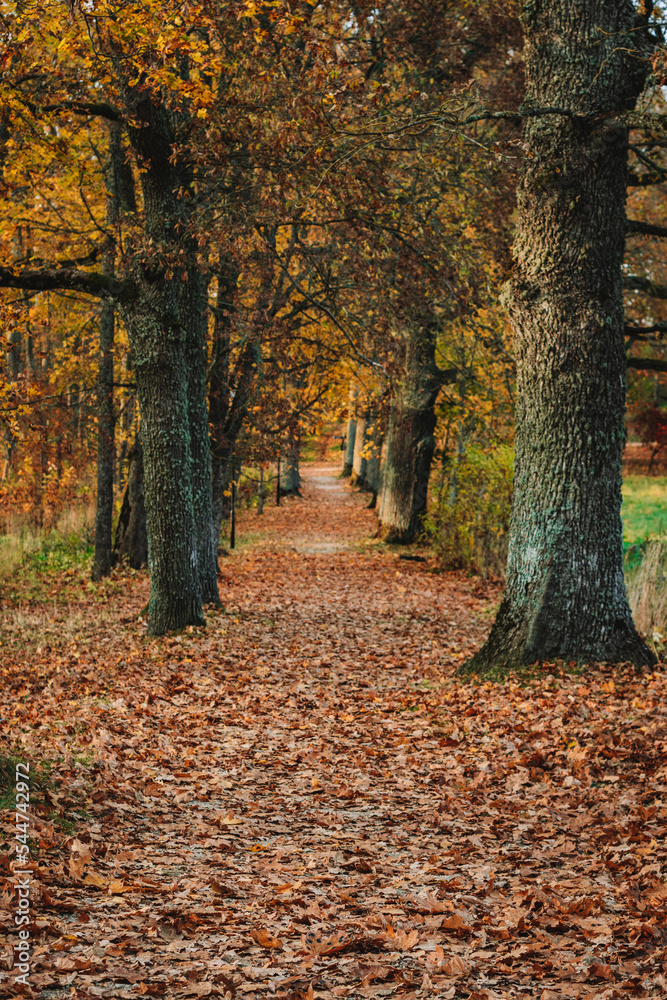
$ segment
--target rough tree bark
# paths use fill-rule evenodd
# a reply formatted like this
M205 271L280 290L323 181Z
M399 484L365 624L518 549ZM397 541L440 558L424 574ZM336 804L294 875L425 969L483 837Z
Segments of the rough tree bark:
M124 494L111 559L113 566L125 560L131 568L140 569L148 564L148 542L144 493L143 451L140 436L137 437L128 454L129 469L127 487Z
M209 412L212 448L212 539L217 554L223 519L229 514L229 495L233 472L233 457L235 445L246 418L255 389L261 363L260 328L252 329L241 347L234 368L230 368L231 340L239 271L238 265L231 259L222 259L218 275L218 298L215 315L213 354L209 372Z
M300 431L298 427L288 427L286 439L281 452L280 469L280 496L300 496L301 478L299 469L300 447Z
M369 413L367 409L363 409L357 416L356 424L351 481L352 485L361 488L365 487L367 464L367 460L365 449L368 442L367 431L369 420Z
M628 133L621 114L634 107L648 73L649 38L630 0L542 0L523 5L527 94L524 109L559 108L568 113L528 117L524 132L526 154L519 191L514 275L505 293L513 326L517 369L516 465L506 593L487 643L463 670L489 674L548 660L630 662L639 666L654 663L654 657L635 630L626 595L622 563L621 455L624 438L625 370L621 268L624 249Z
M356 432L356 405L358 394L358 388L352 384L350 388L349 401L349 414L348 418L342 475L343 478L348 478L352 475Z
M366 472L366 488L373 494L368 508L375 508L381 481L381 463L383 440L382 422L380 416L376 413L371 418L369 426L369 435L370 441Z
M140 302L122 308L130 341L142 422L142 438L144 450L145 492L149 553L150 590L148 634L157 635L193 624L204 624L198 564L198 542L194 512L187 369L184 331L177 319L178 293L168 282L159 282L154 289L146 288ZM172 328L164 321L171 305Z
M184 180L175 164L172 122L166 109L153 103L145 90L135 90L128 93L128 105L132 106L137 124L128 128L129 139L138 157L149 167L141 172L148 250L133 257L137 296L120 304L130 343L142 424L150 582L148 634L157 635L193 624L204 625L193 486L187 332L181 317L184 275L181 269L185 247L182 235L188 224L184 202L177 197Z
M111 550L113 507L113 475L115 456L115 420L113 388L115 313L113 301L105 300L100 304L99 323L98 413L97 489L96 500L95 539L92 580L99 581L110 573L112 561Z
M380 536L391 544L408 544L414 541L422 527L426 506L431 465L435 446L434 432L436 421L435 404L442 385L454 377L456 373L439 369L435 361L437 330L436 325L406 330L403 376L396 388L391 404L386 452L379 503Z
M217 556L223 518L228 514L228 500L231 483L231 464L235 440L235 436L228 425L233 401L230 383L231 374L230 367L231 342L233 318L236 308L236 295L239 270L234 262L223 257L220 262L217 277L217 300L214 310L214 325L211 361L209 371L209 415L212 455L212 519L211 523L212 541Z
M188 382L188 407L192 469L193 508L197 536L198 564L202 599L204 603L220 605L217 577L217 546L211 530L212 518L212 466L206 379L206 344L208 320L208 285L201 270L195 262L187 269L188 280L182 284L180 314L185 330L185 354ZM196 256L195 250L191 247L191 255Z
M113 483L115 454L115 420L113 387L114 365L115 311L113 300L106 298L100 302L99 325L98 417L97 493L96 498L95 544L92 572L92 580L97 581L110 574L112 560ZM136 212L136 205L133 174L125 159L120 128L116 122L109 125L109 154L105 171L107 192L107 224L112 231L122 212ZM113 236L103 260L103 272L111 278L114 274L114 255Z

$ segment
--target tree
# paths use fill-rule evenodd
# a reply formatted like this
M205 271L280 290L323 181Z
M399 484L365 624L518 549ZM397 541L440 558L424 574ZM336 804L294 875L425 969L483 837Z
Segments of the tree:
M638 12L629 0L550 0L525 5L521 16L525 38L526 88L524 138L526 154L519 188L514 273L504 291L513 327L517 367L516 460L506 592L487 643L464 669L484 673L551 660L631 662L640 667L656 659L635 631L625 589L622 555L621 479L626 377L621 269L625 237L626 168L629 130L624 114L633 108L645 85L653 44L647 26L650 5L642 3Z
M151 577L148 630L152 635L204 621L201 599L218 602L215 553L211 535L211 473L205 379L206 278L193 218L196 172L190 142L207 117L212 85L189 68L202 62L209 49L199 33L205 29L201 10L194 12L193 32L185 30L183 17L168 4L156 6L157 28L138 11L119 17L113 2L90 10L75 9L63 35L60 5L48 3L38 19L28 10L6 25L5 44L10 68L5 82L8 112L22 142L13 144L18 163L27 176L38 169L34 150L23 139L26 123L55 160L72 158L86 121L89 137L94 140L97 121L121 123L138 168L142 200L136 221L120 234L96 221L84 194L81 199L98 232L91 250L64 261L48 246L49 259L12 260L0 272L0 285L31 290L70 290L115 301L128 333L141 413ZM118 242L118 275L88 269L109 245ZM85 153L82 169L90 174L90 154ZM37 64L50 66L47 72L36 71ZM81 230L72 225L73 243ZM21 51L14 46L16 36L23 43ZM56 116L60 129L50 126Z
M148 543L144 491L144 472L141 439L138 435L128 454L128 481L121 507L112 554L112 565L116 565L125 559L131 568L140 569L148 564Z
M114 369L115 310L112 298L106 298L100 303L99 318L98 415L97 491L96 500L95 547L91 579L97 581L110 574L112 563L113 477L115 454ZM122 145L120 129L117 123L109 123L109 149L105 172L107 204L107 225L113 230L121 212L136 212L134 179ZM111 277L114 273L114 248L111 240L104 256L105 272Z
M435 448L436 401L443 384L456 378L456 370L444 371L437 366L435 358L436 352L437 327L411 327L406 333L402 372L391 403L387 441L387 450L378 509L382 538L391 543L412 543L422 527L427 504L427 496L431 465Z

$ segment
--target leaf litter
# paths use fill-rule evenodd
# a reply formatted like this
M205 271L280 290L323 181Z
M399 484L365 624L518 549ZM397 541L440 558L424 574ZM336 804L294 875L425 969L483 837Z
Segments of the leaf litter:
M572 998L663 997L667 995L666 748L665 674L597 666L573 676L553 667L525 681L474 684L455 678L455 668L481 643L499 596L499 587L407 559L372 541L375 515L327 469L307 469L303 498L241 517L239 533L252 541L220 561L223 610L208 613L208 627L157 640L145 638L139 614L148 596L145 576L128 573L95 590L68 574L54 575L47 601L14 599L2 610L3 754L43 765L31 812L32 906L30 987L13 986L13 808L2 812L1 965L3 995L88 998L157 997L398 998Z

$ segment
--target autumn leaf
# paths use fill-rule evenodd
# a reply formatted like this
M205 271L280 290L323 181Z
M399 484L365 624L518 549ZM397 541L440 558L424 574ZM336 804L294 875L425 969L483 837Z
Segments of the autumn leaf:
M282 947L282 942L277 938L272 936L264 929L253 929L251 932L252 939L263 948L272 949L277 949Z
M82 881L86 884L98 888L106 888L110 881L95 872L91 871L86 874Z
M90 859L90 856L86 857L77 857L70 858L69 865L69 870L70 876L74 879L81 879Z
M440 928L443 930L456 931L469 931L470 927L466 923L459 913L455 913L455 914L445 917L440 924Z
M394 934L396 946L402 950L407 951L413 948L419 942L419 932L416 928L408 932L402 931L397 932Z
M233 826L242 824L244 821L241 819L236 817L229 813L214 817L213 822L220 826Z
M131 891L135 888L131 885L126 885L121 879L112 879L107 886L107 892L110 894L117 894Z
M467 974L470 969L468 962L460 956L456 955L446 959L440 964L440 971L448 977L457 978Z

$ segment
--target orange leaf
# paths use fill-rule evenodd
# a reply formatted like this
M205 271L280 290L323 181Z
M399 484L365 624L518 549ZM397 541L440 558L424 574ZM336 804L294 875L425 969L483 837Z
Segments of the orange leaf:
M256 943L261 947L271 949L282 948L282 942L277 938L271 936L266 929L253 929L251 932L251 936Z
M448 977L458 977L466 974L469 970L469 965L461 956L455 955L444 961L441 967L441 971Z
M99 888L105 888L108 884L107 880L95 872L88 872L82 880L85 884Z

